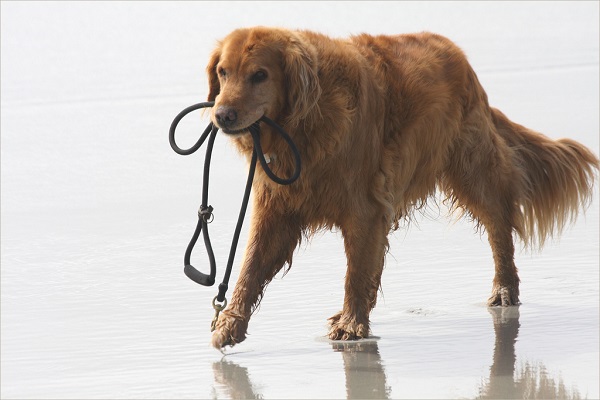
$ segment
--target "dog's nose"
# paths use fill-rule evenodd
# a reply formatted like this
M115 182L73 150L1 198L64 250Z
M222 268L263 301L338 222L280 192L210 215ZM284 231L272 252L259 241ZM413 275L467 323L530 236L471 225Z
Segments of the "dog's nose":
M219 106L216 111L215 114L216 121L220 126L225 127L230 126L237 121L237 112L231 107L223 106Z

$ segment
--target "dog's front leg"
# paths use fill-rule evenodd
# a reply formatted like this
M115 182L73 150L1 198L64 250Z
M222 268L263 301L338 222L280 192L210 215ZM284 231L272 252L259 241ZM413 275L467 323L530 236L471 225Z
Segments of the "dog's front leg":
M217 348L234 345L243 341L246 337L247 326L254 308L261 298L266 286L283 266L286 263L291 263L293 252L298 244L301 237L301 230L297 220L289 215L284 216L259 206L256 202L244 261L229 306L220 314L212 339L213 346Z
M370 333L369 324L369 315L376 303L384 262L385 253L388 247L387 236L389 229L383 216L374 215L370 217L353 218L342 226L348 265L345 281L345 294L343 310L329 319L330 325L329 338L333 340L353 340L368 337Z

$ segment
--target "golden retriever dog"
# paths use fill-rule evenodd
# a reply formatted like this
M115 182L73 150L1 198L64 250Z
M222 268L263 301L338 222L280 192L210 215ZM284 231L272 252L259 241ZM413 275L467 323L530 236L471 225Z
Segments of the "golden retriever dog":
M553 140L509 120L502 112L490 106L486 94L463 52L451 41L437 34L425 33L385 36L359 35L337 40L315 32L260 27L236 30L219 42L207 65L212 121L232 139L238 149L250 160L253 144L248 128L264 115L279 123L289 133L302 155L302 173L297 181L287 186L275 184L258 166L253 186L253 212L249 240L238 280L229 305L219 317L211 343L217 348L243 342L251 315L262 298L266 286L284 265L291 266L293 253L303 238L321 229L340 229L348 261L342 310L330 318L329 339L350 340L369 337L369 314L375 305L388 245L387 235L439 190L453 207L467 215L486 231L496 266L489 306L519 305L519 279L514 260L513 233L528 245L541 246L547 237L557 233L589 202L599 160L589 149L570 139ZM294 158L287 144L269 126L262 124L261 139L272 169L280 178L293 175Z

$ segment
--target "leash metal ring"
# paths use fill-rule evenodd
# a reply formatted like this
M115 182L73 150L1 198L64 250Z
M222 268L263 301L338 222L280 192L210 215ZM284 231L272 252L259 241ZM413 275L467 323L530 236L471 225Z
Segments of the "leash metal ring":
M222 311L227 305L227 301L226 297L223 301L223 304L218 304L216 303L218 295L213 298L212 304L213 308L217 311Z
M201 206L198 212L198 216L206 223L209 224L214 220L213 207L211 206L206 207L202 206Z

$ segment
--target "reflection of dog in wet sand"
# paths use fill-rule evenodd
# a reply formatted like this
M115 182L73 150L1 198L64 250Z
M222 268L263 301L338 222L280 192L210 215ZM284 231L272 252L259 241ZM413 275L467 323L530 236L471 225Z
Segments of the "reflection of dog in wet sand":
M489 308L493 321L495 336L495 342L493 354L493 363L490 368L489 379L485 379L483 384L479 389L479 395L476 399L480 400L487 399L582 399L579 391L574 387L569 389L561 378L556 379L549 375L545 366L542 362L536 363L526 362L519 368L515 366L517 358L515 350L515 344L517 340L520 326L519 319L519 307L512 307L508 308Z
M369 336L369 313L375 305L388 243L387 236L402 218L409 218L439 187L456 209L462 210L486 230L493 253L495 273L489 305L509 306L519 303L519 279L514 261L513 232L528 244L542 244L548 236L558 232L589 199L598 159L585 147L571 139L552 140L509 120L502 112L489 106L486 94L462 51L446 38L428 33L392 36L360 35L341 40L310 32L267 28L237 29L218 44L207 67L210 89L208 100L215 100L211 118L249 160L253 143L247 129L264 115L283 125L301 151L303 169L299 180L288 186L276 185L258 168L253 187L254 214L244 262L229 307L220 315L212 341L216 348L244 341L249 319L269 280L286 264L291 265L293 252L303 237L323 228L339 227L343 235L348 263L343 310L331 318L330 339L355 339ZM270 156L272 170L279 176L291 176L295 164L286 143L267 126L262 126L263 150Z

